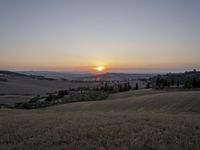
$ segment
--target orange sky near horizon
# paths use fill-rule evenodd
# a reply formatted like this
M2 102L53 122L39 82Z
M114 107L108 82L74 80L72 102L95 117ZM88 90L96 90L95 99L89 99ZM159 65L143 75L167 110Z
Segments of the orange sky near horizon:
M17 1L0 1L0 17L1 21L0 28L0 70L41 70L64 71L85 71L94 72L95 67L101 66L107 68L103 71L139 71L167 71L195 69L200 70L200 47L199 43L200 37L200 18L200 1L158 1L160 0L150 1L146 0L142 1L129 1L103 0L95 1L85 0L87 1L77 0L76 2L72 0L59 2L55 1L49 2L48 0L40 1L30 1L21 0Z

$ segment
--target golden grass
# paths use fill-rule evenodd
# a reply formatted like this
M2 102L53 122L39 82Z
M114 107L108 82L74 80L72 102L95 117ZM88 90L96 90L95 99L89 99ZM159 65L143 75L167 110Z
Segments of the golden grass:
M142 150L200 150L200 115L197 110L195 113L190 113L200 108L199 105L200 92L171 92L169 93L143 94L123 95L124 98L114 98L109 100L92 102L81 102L55 106L42 109L30 110L0 109L0 150L7 150L16 149L23 150L42 150L47 149L58 150L62 149L77 150L89 150L87 149L96 150L127 150L131 149Z
M116 111L114 112L123 111L129 111L142 112L146 111L157 112L167 112L171 113L184 112L200 112L200 91L169 92L159 93L156 90L154 94L153 92L155 91L150 91L149 90L150 94L145 93L146 94L141 94L141 92L136 93L131 92L121 93L121 95L116 94L120 97L116 99L116 95L109 97L111 98L103 101L91 102L83 102L75 103L60 105L54 107L46 108L50 110L51 110L75 112L76 111L81 112L79 111L88 112L88 111L95 112L103 112ZM142 93L144 93L145 92L143 90Z
M32 97L33 96L29 96L17 95L1 95L0 98L0 104L7 104L11 106L13 106L17 103L22 102L28 102Z
M196 114L194 115L185 115L181 114L173 115L168 114L144 113L113 112L103 113L97 112L93 113L87 112L82 113L76 112L72 113L68 112L41 111L33 110L35 111L7 110L1 110L0 124L1 122L0 131L0 146L2 150L15 149L25 150L30 149L86 149L113 149L117 150L126 149L155 149L180 150L189 149L198 150L200 147L200 116Z

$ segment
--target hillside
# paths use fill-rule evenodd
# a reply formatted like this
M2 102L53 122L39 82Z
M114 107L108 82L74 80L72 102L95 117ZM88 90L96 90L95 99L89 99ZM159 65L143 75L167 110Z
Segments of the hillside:
M56 150L63 149L86 150L90 149L113 150L113 149L118 150L124 149L125 150L133 149L142 150L186 150L190 149L195 150L199 150L200 146L200 91L176 92L159 91L145 90L134 91L114 94L108 100L91 102L80 102L55 106L41 109L30 110L8 109L0 109L0 146L2 150L23 149L45 149Z
M159 91L145 90L141 90L139 91L134 91L123 93L111 95L107 100L95 102L85 102L66 104L49 108L50 109L56 110L61 111L59 110L70 111L78 111L88 112L86 111L98 112L127 111L143 112L147 111L156 112L172 112L170 113L177 112L200 112L200 91L196 91L170 92Z
M81 83L73 82L66 80L53 79L44 77L43 76L27 75L22 74L14 72L6 71L0 71L0 95L6 94L7 95L11 94L12 96L13 94L20 95L32 95L45 94L49 92L53 92L59 90L71 88L82 87L94 86L96 84L94 83Z
M91 73L85 72L63 72L47 71L18 71L18 73L21 73L27 75L42 76L47 77L45 78L50 78L57 79L61 78L69 80L75 80L82 77L87 77L92 75Z
M200 88L200 71L198 71L194 69L193 71L187 71L183 73L171 73L160 75L155 76L150 79L153 87L161 89L162 88L170 87L174 87L181 88L179 87L189 88Z

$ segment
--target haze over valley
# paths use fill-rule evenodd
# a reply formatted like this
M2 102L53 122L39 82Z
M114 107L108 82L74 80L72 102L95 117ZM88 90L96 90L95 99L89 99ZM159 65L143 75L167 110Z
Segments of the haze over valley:
M62 149L77 150L186 150L200 150L200 145L200 18L200 1L196 0L122 0L16 0L0 0L0 150L7 150L58 150Z

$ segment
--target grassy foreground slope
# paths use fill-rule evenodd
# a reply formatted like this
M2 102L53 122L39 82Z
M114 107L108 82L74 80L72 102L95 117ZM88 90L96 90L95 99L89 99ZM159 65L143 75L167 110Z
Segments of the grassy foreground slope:
M137 111L141 112L145 111L160 112L167 112L171 113L178 112L200 112L200 91L195 91L173 92L166 92L146 90L142 90L144 91L135 92L131 92L116 94L111 96L110 99L103 101L99 101L74 103L56 106L56 107L49 108L47 109L62 111L60 110L67 111L95 111L99 112L118 111Z
M199 104L200 92L184 92L156 93L149 91L135 92L131 91L131 93L121 93L118 95L111 95L110 100L91 102L83 102L60 105L53 107L49 107L44 109L30 110L0 109L0 149L4 150L15 149L25 150L34 149L44 150L77 149L86 150L91 149L98 150L119 150L123 149L126 150L130 149L143 150L200 150L200 121Z

